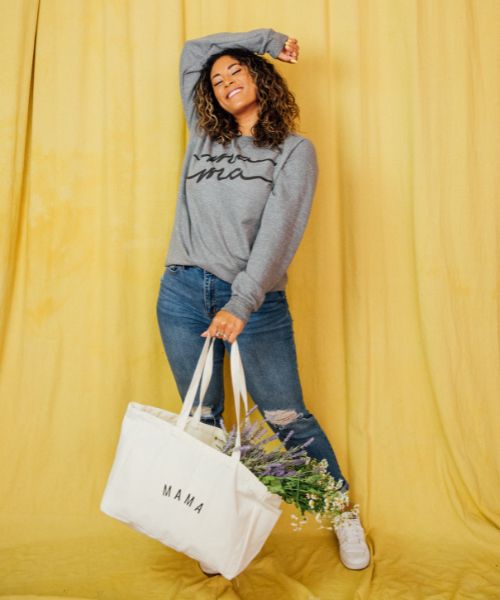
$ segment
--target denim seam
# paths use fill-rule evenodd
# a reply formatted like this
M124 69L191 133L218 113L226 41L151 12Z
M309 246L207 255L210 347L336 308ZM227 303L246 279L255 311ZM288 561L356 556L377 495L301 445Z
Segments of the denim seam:
M206 271L204 271L203 274L204 296L204 300L205 310L209 318L212 318L212 312L214 311L215 303L215 283L213 275Z
M210 312L208 304L208 287L209 289L208 283L208 279L205 272L203 272L203 285L204 305L205 311L208 316L210 316Z

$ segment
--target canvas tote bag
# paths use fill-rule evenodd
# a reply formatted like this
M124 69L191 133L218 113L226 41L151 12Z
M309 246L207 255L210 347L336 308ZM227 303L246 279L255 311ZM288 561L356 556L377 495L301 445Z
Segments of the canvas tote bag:
M114 460L100 505L102 511L168 546L201 562L203 566L230 579L241 573L259 552L280 516L281 497L271 493L240 461L240 403L247 403L244 373L237 342L232 343L230 352L231 374L237 424L236 446L231 456L224 455L216 446L223 440L215 440L211 433L204 440L196 436L200 431L195 423L200 416L203 400L212 372L214 338L207 337L180 414L173 417L156 408L130 402L124 416ZM190 415L200 378L202 379L199 407L191 418Z

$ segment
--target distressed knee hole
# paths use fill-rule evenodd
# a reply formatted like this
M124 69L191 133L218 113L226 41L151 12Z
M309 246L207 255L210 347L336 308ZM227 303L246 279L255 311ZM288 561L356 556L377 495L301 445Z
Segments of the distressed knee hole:
M271 411L264 411L265 418L272 424L278 426L286 426L291 424L297 420L301 415L294 410L275 410Z
M201 418L209 418L213 417L212 408L209 406L202 406L201 414Z

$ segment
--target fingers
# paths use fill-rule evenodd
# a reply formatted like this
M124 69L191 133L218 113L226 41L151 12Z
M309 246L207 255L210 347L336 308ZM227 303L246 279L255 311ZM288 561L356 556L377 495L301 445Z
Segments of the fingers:
M299 47L298 42L296 38L289 36L285 44L285 54L287 55L289 62L296 63L298 59L299 53Z
M220 311L215 316L206 331L201 334L201 336L205 337L209 336L214 337L233 343L244 328L245 322L237 317L226 311Z
M233 343L241 331L242 330L234 329L231 331L226 333L226 337L222 339L224 339L230 343Z
M212 335L214 335L217 337L226 341L230 338L228 337L233 334L234 330L234 325L228 323L224 320L220 320L215 317L208 331L212 331Z

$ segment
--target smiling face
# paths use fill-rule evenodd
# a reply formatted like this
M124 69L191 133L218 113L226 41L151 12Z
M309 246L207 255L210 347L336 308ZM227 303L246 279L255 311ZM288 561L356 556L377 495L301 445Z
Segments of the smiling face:
M257 89L252 76L247 66L241 63L236 59L228 55L224 55L217 59L214 63L211 69L210 76L213 90L217 100L222 108L236 117L246 113L258 110Z

